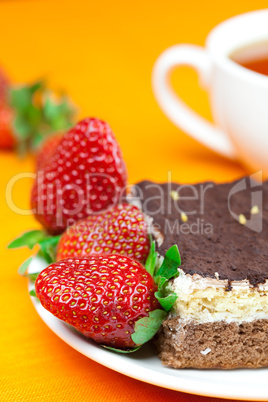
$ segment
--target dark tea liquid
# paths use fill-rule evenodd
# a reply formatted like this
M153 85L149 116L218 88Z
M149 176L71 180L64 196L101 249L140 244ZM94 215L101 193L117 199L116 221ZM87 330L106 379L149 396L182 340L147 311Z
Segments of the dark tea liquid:
M268 76L268 56L260 59L237 63L244 67L250 70L254 71L258 73L263 74Z
M268 76L268 41L262 41L264 42L256 43L251 45L237 50L230 55L230 58L238 64L252 71Z

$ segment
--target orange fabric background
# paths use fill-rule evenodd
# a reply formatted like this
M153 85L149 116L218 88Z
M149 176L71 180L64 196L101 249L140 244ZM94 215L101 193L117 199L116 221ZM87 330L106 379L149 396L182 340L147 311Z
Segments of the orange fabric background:
M166 181L168 171L172 171L172 179L181 182L195 182L203 180L221 181L234 179L246 173L241 166L217 156L185 135L170 123L157 106L151 90L151 72L154 61L165 48L176 43L186 42L203 45L206 36L210 29L223 20L233 15L252 10L252 0L218 2L193 0L184 2L172 0L160 1L138 0L134 2L101 0L95 1L20 1L0 1L0 62L15 82L26 82L45 76L53 87L65 89L79 106L81 117L89 115L103 118L110 123L121 145L128 167L130 183L147 178L157 181ZM9 251L5 249L8 242L21 232L39 226L30 215L17 215L5 202L5 188L10 178L20 172L29 172L33 170L32 158L20 161L11 153L1 152L0 157L0 182L1 300L1 401L30 401L34 400L67 401L153 401L157 400L204 401L208 399L163 389L136 381L103 367L74 351L49 330L36 313L31 303L26 286L26 280L17 275L17 267L30 254L29 250ZM173 74L174 85L189 104L209 119L210 117L207 95L198 88L196 74L185 68ZM13 202L21 208L27 208L32 179L23 179L14 186ZM254 8L264 8L268 3L264 0L254 0Z

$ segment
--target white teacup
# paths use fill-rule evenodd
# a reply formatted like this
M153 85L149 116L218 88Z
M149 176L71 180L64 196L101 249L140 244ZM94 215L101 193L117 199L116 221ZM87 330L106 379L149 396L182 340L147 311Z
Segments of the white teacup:
M176 45L166 50L157 60L153 72L153 87L155 96L161 108L173 123L200 142L217 152L232 159L239 159L252 170L263 170L264 175L268 177L268 76L253 71L245 68L230 59L232 53L242 48L254 49L250 52L264 52L268 57L268 9L247 13L230 19L222 23L212 30L207 39L205 48L193 45ZM198 71L203 85L209 92L211 108L215 125L207 121L192 110L179 98L170 85L168 77L172 69L182 65L190 66ZM263 43L262 49L258 46L259 51L248 45ZM257 57L263 55L251 54Z

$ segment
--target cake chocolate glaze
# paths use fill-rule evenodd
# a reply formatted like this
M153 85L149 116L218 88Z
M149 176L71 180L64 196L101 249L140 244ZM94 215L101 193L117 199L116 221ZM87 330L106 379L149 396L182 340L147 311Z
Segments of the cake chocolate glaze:
M262 184L252 183L248 177L236 182L221 184L216 184L212 182L201 183L189 186L172 183L157 184L147 181L140 182L135 187L135 194L140 200L143 212L152 217L154 227L159 230L164 242L157 248L162 256L174 243L178 245L182 260L182 268L186 274L198 274L204 277L213 277L218 274L218 279L227 279L229 283L246 279L254 286L268 279L268 181ZM238 218L242 214L247 220L246 224L239 223ZM184 222L182 218L182 211L187 215L188 221ZM255 207L255 214L251 214L252 207ZM176 192L171 197L171 191Z

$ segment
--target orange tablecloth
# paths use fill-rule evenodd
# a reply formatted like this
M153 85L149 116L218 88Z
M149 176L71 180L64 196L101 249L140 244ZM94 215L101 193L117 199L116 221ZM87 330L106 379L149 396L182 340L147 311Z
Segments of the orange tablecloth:
M101 117L110 123L121 145L128 167L130 183L147 178L158 181L166 180L168 171L172 171L172 179L181 182L194 182L202 180L230 180L241 176L246 172L237 164L223 159L210 152L174 127L160 111L153 97L150 80L152 67L157 56L168 46L180 42L190 42L202 45L209 30L222 20L235 14L251 10L253 3L249 0L219 2L203 1L184 2L168 0L164 2L138 0L134 2L116 1L20 1L0 1L0 61L15 82L29 81L39 77L46 77L54 87L64 88L79 106L81 116L91 115ZM9 251L5 249L8 242L22 231L39 227L31 215L14 213L14 205L27 209L32 179L21 179L14 187L12 205L5 200L5 189L9 180L20 172L32 172L34 161L30 158L20 161L11 153L1 153L0 155L0 184L1 298L1 400L6 401L108 401L166 400L199 401L207 399L163 389L136 381L103 367L74 351L49 330L34 310L27 291L26 280L17 274L18 265L31 253L27 250ZM198 89L195 73L182 69L173 75L174 84L188 103L209 119L210 114L206 95ZM255 0L254 8L263 8L268 4L264 1Z

